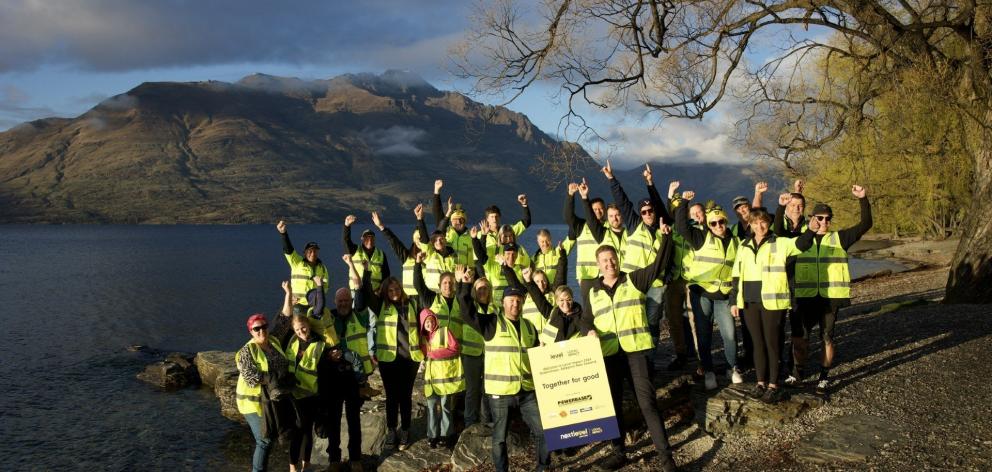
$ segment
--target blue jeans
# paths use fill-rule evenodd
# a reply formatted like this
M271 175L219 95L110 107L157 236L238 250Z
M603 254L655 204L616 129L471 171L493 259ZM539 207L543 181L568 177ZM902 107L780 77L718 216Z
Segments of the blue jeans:
M427 435L428 439L451 436L454 432L453 427L453 417L454 395L431 395L427 397Z
M712 348L713 322L716 321L723 341L725 358L729 369L736 367L737 355L737 349L736 326L729 309L729 300L713 300L705 297L694 290L690 290L690 302L692 307L698 343L698 354L704 371L713 371Z
M271 441L269 438L262 437L262 419L260 415L252 413L243 415L251 430L256 442L252 462L252 468L253 472L262 472L267 470L267 465L269 456Z
M488 395L493 420L492 439L492 454L496 472L508 472L508 459L506 441L508 426L509 409L514 406L519 409L522 418L529 428L536 447L537 457L537 465L535 470L542 471L550 466L550 456L545 441L535 394L533 391L521 391L515 395Z

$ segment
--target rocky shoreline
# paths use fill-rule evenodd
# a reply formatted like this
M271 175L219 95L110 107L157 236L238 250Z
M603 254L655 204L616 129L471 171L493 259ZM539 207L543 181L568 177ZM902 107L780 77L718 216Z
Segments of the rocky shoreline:
M664 411L677 462L686 470L819 470L823 469L900 470L910 467L967 470L990 470L992 461L992 391L983 377L992 361L992 307L944 305L933 303L941 299L954 242L887 244L866 244L857 257L894 258L915 268L905 272L873 275L853 284L852 305L842 311L837 326L837 362L830 375L834 382L829 397L813 396L811 385L789 390L786 400L772 407L750 399L740 392L751 385L733 386L721 377L721 388L707 393L690 375L661 373L655 379L659 405ZM454 450L429 449L423 437L426 402L420 382L414 388L414 444L405 452L384 451L384 399L380 396L363 406L363 460L367 470L394 471L422 470L491 471L488 430L481 424L463 431ZM189 356L172 355L141 373L147 381L158 372L165 379L183 377L212 389L219 399L221 414L235 421L243 421L233 402L237 373L231 352L199 352L192 361L196 376L189 372ZM631 461L621 471L656 471L655 453L633 398L626 398L623 415L633 431L626 437ZM596 463L608 450L604 444L584 446L571 456L554 455L554 465L561 470L596 470ZM510 443L512 468L532 468L527 428L514 428ZM317 440L314 463L318 469L326 465L325 440ZM820 353L819 341L810 346L815 357ZM744 379L753 382L753 372Z

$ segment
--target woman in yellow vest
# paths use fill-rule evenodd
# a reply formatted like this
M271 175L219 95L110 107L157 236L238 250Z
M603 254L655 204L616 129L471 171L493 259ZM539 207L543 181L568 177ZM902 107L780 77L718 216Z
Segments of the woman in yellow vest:
M778 384L780 349L780 326L783 322L785 313L791 306L791 295L786 272L786 261L788 257L800 254L812 245L813 233L808 231L798 238L779 237L770 232L771 216L762 209L752 209L748 215L751 236L741 242L733 267L733 286L730 292L731 310L734 317L743 316L753 340L754 359L757 382L750 395L767 403L776 403L781 396Z
M291 325L292 333L284 343L286 356L290 361L297 383L296 388L293 392L299 420L299 429L290 442L290 472L302 471L309 465L313 443L313 427L318 408L318 365L327 351L328 346L323 337L312 331L306 315L293 315L289 324L285 322L286 315L279 315L277 325ZM279 336L281 327L273 327L273 335Z
M688 202L695 196L693 191L682 192L684 204L679 206L676 211L675 231L686 241L693 252L692 262L686 269L690 302L697 331L698 351L706 390L716 389L717 385L713 369L712 349L713 323L717 323L722 339L727 369L727 378L736 384L743 381L737 366L738 349L736 324L730 312L730 301L728 297L731 288L733 264L735 260L739 241L732 233L728 225L728 216L721 207L710 204L705 213L708 231L689 225Z
M564 284L559 284L552 293L554 304L546 299L543 293L529 269L524 269L523 274L525 287L539 314L543 319L542 326L538 331L541 345L545 345L574 338L589 332L593 327L583 325L582 306L574 301L574 297L571 288Z
M378 212L372 211L371 216L374 224L386 238L388 243L393 250L399 260L403 262L402 282L404 292L409 296L417 296L417 291L413 284L413 271L416 255L421 252L420 244L418 244L419 236L419 231L415 231L409 247L405 246L399 238L388 228L384 224L381 217Z
M416 301L405 293L399 280L391 276L384 280L378 293L372 290L370 271L364 271L362 287L355 301L355 310L359 311L369 308L377 313L374 360L379 366L386 395L386 408L387 444L405 451L409 445L409 430L411 419L413 386L422 356L419 338Z
M254 314L247 319L247 326L251 339L235 356L239 374L236 390L236 401L239 412L244 415L255 439L255 446L252 463L253 471L258 472L266 470L274 431L268 429L269 434L263 434L263 420L262 389L269 379L288 375L291 363L286 357L278 340L269 337L267 318L261 314Z

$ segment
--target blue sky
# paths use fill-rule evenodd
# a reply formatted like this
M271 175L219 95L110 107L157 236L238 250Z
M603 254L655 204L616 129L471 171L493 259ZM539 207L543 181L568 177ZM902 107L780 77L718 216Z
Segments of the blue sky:
M390 68L412 70L440 88L466 91L469 85L453 78L449 72L448 47L462 39L473 7L469 0L394 0L274 2L270 0L168 0L146 1L106 0L4 0L0 6L0 131L32 119L53 116L75 117L107 97L127 91L144 81L235 81L254 72L305 78L325 78L349 72L381 72ZM704 121L667 120L659 125L652 116L643 120L626 115L621 122L615 114L589 113L598 132L610 140L599 152L616 147L615 159L628 166L649 160L741 161L740 153L729 142L728 118L718 113ZM556 133L564 107L550 99L556 88L543 84L519 98L508 107L525 114L545 132Z

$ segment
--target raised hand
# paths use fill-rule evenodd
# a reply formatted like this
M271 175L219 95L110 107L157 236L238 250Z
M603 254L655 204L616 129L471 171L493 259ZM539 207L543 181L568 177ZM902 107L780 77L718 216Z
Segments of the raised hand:
M424 205L420 202L414 209L413 211L417 220L421 220L423 219L423 215Z
M810 218L807 224L808 224L809 231L810 230L814 232L818 232L820 228L821 224L819 220L815 217L812 218Z
M782 193L781 195L780 193L778 200L779 206L786 206L789 202L793 196L789 193Z
M659 233L664 234L662 235L667 235L671 234L671 228L669 225L662 223L659 227Z
M793 185L793 192L798 193L803 193L803 192L805 185L804 181L801 179L796 179Z
M692 200L695 196L695 195L694 191L689 190L687 191L682 192L682 199L686 201L688 201Z
M472 226L469 231L470 233L470 237L474 239L476 238L479 232L479 227L473 226Z
M454 209L453 206L454 206L453 197L449 196L447 200L447 209L445 215L446 217L450 217Z
M764 193L768 190L768 186L767 182L761 181L762 182L757 182L755 185L755 192L763 194Z
M416 254L415 258L415 262L417 263L421 263L425 260L426 256L426 254L424 251L420 251Z
M353 215L347 215L344 222L345 226L350 226L354 224L357 220L357 217Z
M614 177L610 161L607 159L605 166L601 169L601 172L609 179L613 179Z
M573 196L577 192L579 188L579 184L573 182L568 184L567 188L568 194L569 196Z
M470 268L466 268L463 273L462 276L462 282L465 283L471 284L474 280L474 271Z
M342 254L342 259L345 264L349 266L353 266L352 256L349 254Z
M443 180L441 179L437 179L434 183L434 194L439 194L443 186Z
M578 186L578 190L582 199L588 199L589 189L588 184L585 178L583 178L581 183Z
M384 229L384 225L380 216L378 212L376 211L372 211L371 213L371 217L373 222L376 227L380 229L380 231Z
M861 198L865 198L866 194L866 192L865 188L859 185L853 185L852 188L852 194L856 197L860 199Z
M466 266L461 264L456 264L454 273L456 282L457 281L462 281L464 277Z
M653 176L649 163L645 163L645 168L642 174L645 180L646 184L651 185L653 185Z
M286 280L287 281L282 281L281 286L284 291L288 294L291 293L291 288L290 281Z
M313 277L312 278L313 282L319 287L323 287L323 277L322 277L318 275Z
M671 199L675 194L677 190L680 186L680 181L676 180L671 182L670 183L668 189L668 198Z
M521 206L526 207L527 205L527 198L526 194L520 194L516 197L518 202Z
M280 234L285 234L287 230L287 226L285 222L286 221L280 220L277 224L276 226L277 230Z
M521 274L525 282L531 282L533 273L530 267L525 267L521 270Z

